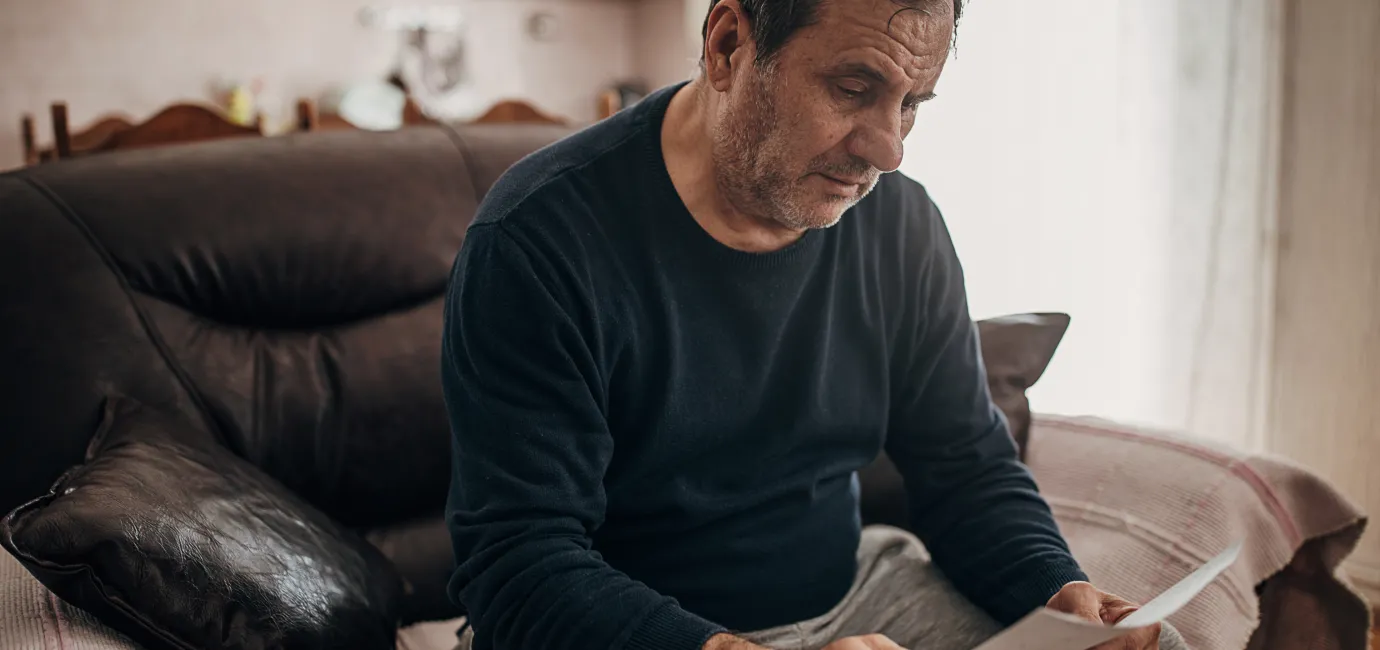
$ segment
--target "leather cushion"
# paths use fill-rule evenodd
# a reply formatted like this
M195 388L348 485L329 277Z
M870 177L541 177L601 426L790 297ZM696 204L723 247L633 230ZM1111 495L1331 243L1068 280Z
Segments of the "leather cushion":
M1025 460L1032 418L1027 392L1042 376L1067 330L1070 323L1070 316L1060 313L1011 314L978 322L982 352L989 388L993 401L1007 418L1010 432L1018 446L1021 458Z
M464 609L452 601L447 592L447 585L456 567L449 530L443 512L434 515L365 531L363 536L390 560L407 585L407 590L399 605L400 624L405 626L418 622L452 619L464 615Z
M393 648L396 632L395 608L402 584L388 560L364 540L339 525L257 469L217 444L210 434L123 396L106 399L101 423L88 448L85 463L66 472L47 494L15 509L0 522L0 542L52 592L149 648Z

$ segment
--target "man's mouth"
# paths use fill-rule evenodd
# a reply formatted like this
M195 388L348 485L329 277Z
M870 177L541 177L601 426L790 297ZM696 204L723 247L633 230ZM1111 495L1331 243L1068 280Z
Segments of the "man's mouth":
M868 181L864 178L860 179L852 179L823 173L819 173L820 176L833 183L843 187L861 187L866 185Z

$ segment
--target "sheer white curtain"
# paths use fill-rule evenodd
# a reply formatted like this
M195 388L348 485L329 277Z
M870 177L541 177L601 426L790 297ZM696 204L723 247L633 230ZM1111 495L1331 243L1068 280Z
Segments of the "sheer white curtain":
M1273 0L1083 0L1079 1L973 0L960 28L957 47L937 91L941 99L923 107L901 171L925 183L945 214L966 270L973 313L979 317L1022 311L1066 311L1074 322L1050 370L1030 395L1038 411L1095 415L1185 431L1256 449L1263 439L1261 399L1268 387L1268 341L1273 301L1273 238L1278 90L1279 12Z

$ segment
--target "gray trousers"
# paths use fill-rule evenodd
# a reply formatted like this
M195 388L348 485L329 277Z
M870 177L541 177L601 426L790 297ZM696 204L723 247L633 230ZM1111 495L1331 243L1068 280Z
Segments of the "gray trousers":
M956 591L932 564L921 542L907 531L883 526L872 526L864 529L858 551L858 572L852 588L840 603L824 615L798 623L739 635L745 639L773 650L818 650L840 638L870 634L883 634L908 650L970 650L1001 630L1000 625ZM1188 650L1179 634L1166 624L1161 635L1160 650ZM471 629L465 628L457 650L469 650L472 640Z
M884 526L864 528L858 553L858 572L852 588L840 603L824 615L799 623L742 635L745 639L774 650L817 650L840 638L880 633L909 650L970 650L1002 630L998 623L960 594L934 566L920 541L908 532ZM1168 625L1163 625L1160 650L1189 650L1179 634Z

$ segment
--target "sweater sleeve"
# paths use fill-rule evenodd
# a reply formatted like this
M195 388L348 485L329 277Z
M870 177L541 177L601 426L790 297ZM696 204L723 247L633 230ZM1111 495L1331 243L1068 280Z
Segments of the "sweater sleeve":
M1046 603L1065 583L1087 579L1075 561L1028 469L1020 462L1006 422L990 396L976 327L969 314L962 268L943 220L929 198L920 191L922 215L906 215L908 222L921 230L906 241L906 307L897 339L887 452L904 478L912 530L925 543L937 565L969 599L1007 625Z
M472 226L455 264L445 304L442 347L442 383L452 430L452 477L446 516L458 565L449 585L451 598L466 607L475 635L475 647L508 650L644 649L697 650L721 628L680 608L677 603L609 566L592 547L591 534L602 524L606 503L602 480L613 453L613 442L601 409L602 384L588 305L581 306L571 278L552 271L563 262L534 253L535 247L499 222Z

